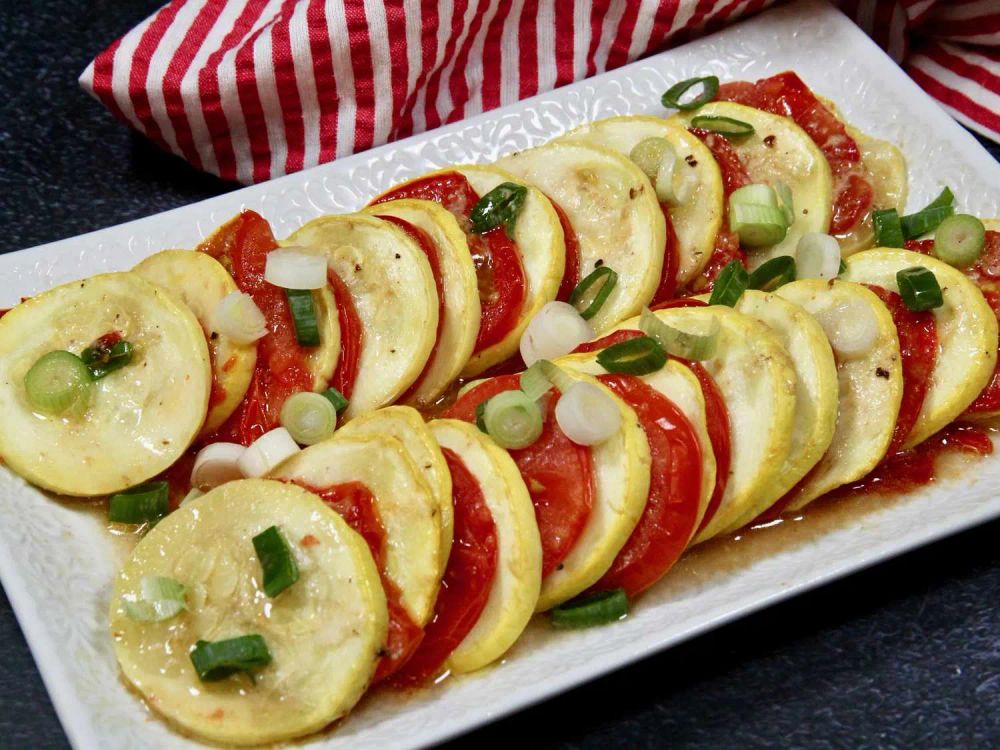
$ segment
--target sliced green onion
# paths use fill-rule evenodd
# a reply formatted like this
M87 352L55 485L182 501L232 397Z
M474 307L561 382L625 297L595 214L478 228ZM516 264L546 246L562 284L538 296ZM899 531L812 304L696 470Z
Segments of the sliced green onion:
M134 487L111 496L109 503L108 518L112 523L135 524L153 523L166 516L169 510L169 489L166 481L154 481Z
M527 198L527 187L511 182L504 182L491 190L479 199L473 208L470 216L472 233L481 234L503 225L508 236L512 238L517 219Z
M654 313L645 307L640 316L639 327L644 333L655 339L668 354L693 361L707 360L713 357L717 350L721 325L716 317L712 317L709 332L702 334L698 334L681 331L666 324Z
M268 597L274 598L297 581L299 577L299 569L294 556L283 534L277 526L272 526L252 538L252 542L263 571L262 583L264 591Z
M680 82L671 87L662 95L661 100L664 107L688 111L694 110L714 100L718 92L720 82L717 76L704 76L691 78ZM703 87L700 94L691 99L684 101L680 100L689 90L700 83Z
M527 447L536 441L543 431L543 417L536 402L519 389L500 393L487 401L483 415L483 421L487 432L497 444L506 449L518 449Z
M904 240L900 217L894 208L873 211L872 216L873 227L875 236L875 243L877 247L903 247Z
M815 232L807 232L801 236L796 246L795 265L796 279L815 279L828 280L834 278L841 273L842 255L840 246L836 238L828 234Z
M765 262L750 273L748 280L748 288L768 292L770 292L796 279L796 268L795 259L791 256L786 255L773 258Z
M731 199L729 221L731 230L739 235L740 243L751 248L772 246L781 242L786 236L788 227L784 212L779 208L769 206L738 203L734 203Z
M593 318L607 300L617 283L618 275L614 270L607 266L597 268L577 284L570 296L568 302L580 311L580 315L585 321ZM597 282L601 282L589 303L581 310L581 304L589 291Z
M642 140L631 149L629 157L646 175L653 182L656 178L665 153L673 148L665 138L659 137L650 137Z
M320 442L333 435L337 424L337 412L333 402L324 395L312 392L299 392L289 397L282 406L280 413L280 425L286 428L297 444L309 446Z
M553 385L543 371L542 363L544 360L537 361L520 375L520 385L521 389L532 401L536 401L546 394L552 389Z
M716 278L709 301L709 305L722 305L733 307L738 303L749 283L749 273L740 261L734 260L725 266Z
M698 115L691 120L691 127L707 130L718 133L728 138L749 136L755 133L755 129L752 124L725 116L709 115Z
M568 439L580 445L593 446L604 442L620 431L622 417L621 410L615 400L604 387L588 381L576 381L569 389L562 394L555 407L554 414L558 426Z
M576 599L553 609L551 613L551 621L554 627L564 629L583 628L606 624L626 618L628 611L628 600L623 588L619 588L593 594Z
M121 340L109 343L103 338L96 341L81 353L81 359L88 368L94 380L101 379L110 373L123 367L131 362L134 352L134 347L129 341Z
M779 208L778 197L775 189L770 185L763 183L754 183L734 190L730 197L731 203L765 206Z
M581 344L594 338L595 332L588 322L583 318L577 308L567 302L552 301L545 304L531 319L522 334L519 343L519 351L526 366L530 366L541 359L553 359L570 353Z
M847 270L847 266L846 262L842 259L839 266L838 272L837 276L843 275Z
M943 295L939 284L933 272L924 267L916 266L898 271L896 277L899 293L907 307L914 311L924 311L933 309L943 305Z
M177 581L169 577L153 576L144 576L140 583L140 597L134 601L124 600L123 604L126 614L130 619L141 622L159 622L171 619L186 609L185 596L185 587Z
M914 239L933 231L947 218L954 214L954 208L948 205L924 209L914 214L903 216L900 221L903 235L906 240Z
M319 346L320 342L319 330L312 292L311 290L304 290L286 289L285 291L288 299L297 340L301 346L312 347Z
M774 186L775 193L778 199L779 205L785 217L787 225L790 226L794 223L795 219L793 195L789 186L784 182L778 181Z
M653 183L657 198L661 203L665 203L671 206L678 206L688 202L698 180L687 166L679 172L677 168L680 160L673 148L664 149Z
M329 401L334 407L338 415L349 406L349 401L338 389L331 387L324 391L321 395Z
M72 407L88 402L93 389L93 382L90 371L81 358L67 351L58 350L50 352L42 356L33 364L24 377L24 383L27 399L32 408L42 413L55 415L64 413Z
M457 394L457 398L460 398L487 380L486 378L482 378L466 382L462 385Z
M262 636L254 634L212 642L199 640L190 654L191 661L201 681L205 682L218 681L238 672L250 673L266 666L271 662L272 656Z
M954 205L955 197L950 188L946 186L934 200L924 208L928 209Z
M564 370L550 361L544 360L539 360L533 367L537 366L540 371L557 390L561 393L566 393L577 381Z
M642 336L615 344L599 352L596 358L598 363L608 372L635 375L643 375L658 371L666 364L668 357L666 352L654 338L647 336Z
M477 429L478 428L482 433L489 434L485 424L485 411L488 400L481 402L476 406L475 412Z
M958 214L945 219L937 228L934 239L933 254L950 265L962 269L968 268L976 263L981 256L985 245L985 227L978 218L965 214Z

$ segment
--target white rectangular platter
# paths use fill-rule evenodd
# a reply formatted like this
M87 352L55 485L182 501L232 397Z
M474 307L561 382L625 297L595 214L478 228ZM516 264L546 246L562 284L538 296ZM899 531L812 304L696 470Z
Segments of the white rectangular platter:
M659 96L674 81L712 72L725 79L754 79L792 68L820 93L833 99L853 125L900 145L910 166L910 209L926 204L946 183L954 190L963 211L1000 217L1000 167L846 18L825 3L809 0L772 10L750 21L661 55L517 104L331 164L138 221L0 257L0 307L59 283L103 271L127 269L146 255L163 248L192 247L214 227L246 206L264 214L281 238L319 214L354 210L394 183L452 163L489 161L505 153L537 145L583 122L618 114L660 113ZM369 698L336 730L304 743L316 748L414 748L441 741L787 597L941 537L1000 516L1000 455L916 493L891 501L869 502L862 515L830 517L819 534L782 532L783 542L744 540L738 555L730 548L696 552L639 601L626 621L587 631L556 633L536 622L500 666L405 697L381 694ZM0 575L71 742L78 750L200 747L154 718L120 681L106 624L110 583L126 548L108 536L97 514L43 495L0 467Z

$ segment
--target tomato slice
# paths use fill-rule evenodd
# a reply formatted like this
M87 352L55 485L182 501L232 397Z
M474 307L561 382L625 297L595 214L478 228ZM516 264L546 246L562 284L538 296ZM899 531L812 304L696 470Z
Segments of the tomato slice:
M441 448L453 481L454 527L454 542L435 605L434 615L426 627L424 638L403 669L396 673L392 681L397 687L421 684L439 673L448 657L474 627L487 603L498 563L498 545L495 524L478 483L459 456L446 448Z
M712 131L698 128L689 128L689 132L696 136L708 147L719 166L723 182L724 194L726 201L724 210L728 210L728 197L737 189L753 183L750 176L736 151L728 139L721 135Z
M819 100L796 73L788 71L756 82L735 82L721 85L717 98L742 104L790 118L805 131L824 154L838 183L831 228L832 234L845 234L868 215L874 195L869 176L863 166L860 147L848 132L845 125Z
M650 303L652 305L674 298L677 286L677 274L679 267L679 244L667 203L660 203L661 209L665 221L666 235L663 265L659 285Z
M903 397L888 454L893 454L901 448L916 422L922 407L936 362L938 339L934 314L930 311L915 312L907 308L899 294L875 285L867 284L866 286L880 298L890 311L899 339L903 377Z
M542 576L548 575L564 561L584 530L594 503L595 489L590 448L573 443L561 432L553 414L560 394L551 391L545 410L545 424L540 438L528 448L508 451L518 467L532 498L541 538L543 557ZM501 392L519 389L519 375L503 375L484 382L464 394L446 413L448 417L476 423L476 406Z
M1000 232L987 230L983 252L979 260L964 273L978 286L1000 322ZM969 416L1000 411L1000 360L998 360L992 379L964 413ZM934 244L933 240L919 240L906 242L906 249L925 254L932 254Z
M225 224L196 249L213 256L229 269L239 289L252 297L265 316L269 333L259 341L257 363L247 395L231 416L207 442L230 441L248 445L266 432L278 426L281 407L286 399L294 393L313 389L313 378L306 363L307 349L298 345L287 297L283 290L263 281L267 254L278 247L268 222L255 212L244 211Z
M474 351L479 352L502 341L516 326L522 310L526 293L526 281L519 250L515 242L508 237L502 225L481 235L471 232L471 212L480 197L465 177L456 171L432 175L400 186L375 199L374 204L405 198L422 199L437 202L452 213L465 233L477 272L482 313L480 328Z
M724 398L715 381L701 363L675 358L676 361L687 366L698 379L705 402L706 426L716 463L716 480L714 489L707 508L696 533L704 529L714 516L719 507L728 482L731 463L731 438L729 417ZM627 330L620 330L594 341L581 344L573 353L587 353L601 350L615 344L643 335L641 331ZM678 299L662 303L653 309L707 306L703 301L692 299Z
M347 286L333 270L328 269L328 283L337 307L341 341L337 367L330 382L345 398L350 399L357 376L364 339L364 331L350 292Z
M317 489L304 483L297 483L317 495L346 521L367 543L379 570L381 580L386 597L389 617L389 624L386 645L378 664L373 682L382 681L399 670L416 651L424 636L424 630L413 621L402 604L401 592L391 579L386 575L384 565L386 541L386 533L376 507L373 495L365 485L359 482L350 482Z
M438 322L435 342L427 361L424 371L398 400L404 402L411 397L421 385L437 352L446 313L445 298L439 258L434 243L428 234L411 223L397 217L389 215L378 215L382 219L388 221L402 228L421 248L428 260L434 279L438 300Z
M664 576L684 552L697 524L700 507L702 479L702 453L695 430L682 412L673 402L637 377L613 374L599 376L599 380L633 408L647 437L651 454L651 482L648 498L642 515L628 540L609 569L594 586L593 590L623 589L630 598L644 591Z
M564 234L565 254L565 268L563 278L557 293L556 299L560 301L568 301L571 294L581 280L579 240L564 210L554 200L548 198L559 219Z

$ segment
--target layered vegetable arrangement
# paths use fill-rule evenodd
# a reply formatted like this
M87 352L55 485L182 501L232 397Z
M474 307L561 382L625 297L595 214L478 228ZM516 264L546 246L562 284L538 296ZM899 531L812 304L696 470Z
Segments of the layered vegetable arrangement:
M309 734L346 714L370 686L408 687L484 667L504 656L536 612L549 612L553 627L585 627L620 619L636 597L662 579L688 547L797 510L834 491L909 487L933 479L934 458L945 448L990 453L986 433L953 423L1000 415L997 351L1000 308L1000 223L957 214L949 189L922 211L905 216L906 167L897 148L857 132L791 72L756 82L720 83L714 76L682 82L663 95L672 117L625 116L598 121L492 165L450 167L394 187L357 214L320 217L279 242L262 216L245 210L192 251L165 249L131 269L71 283L26 300L0 318L0 453L6 465L37 486L64 495L108 498L108 521L140 538L111 592L111 632L123 674L154 710L183 730L217 743L267 743Z

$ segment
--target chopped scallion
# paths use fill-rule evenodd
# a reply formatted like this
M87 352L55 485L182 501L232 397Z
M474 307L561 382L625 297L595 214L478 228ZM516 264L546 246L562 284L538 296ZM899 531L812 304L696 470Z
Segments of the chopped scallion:
M902 233L905 240L915 239L934 230L947 218L954 214L954 208L949 205L923 209L917 213L904 216L900 219Z
M551 613L551 621L554 627L564 629L583 628L606 624L623 619L628 613L628 599L623 589L618 588L581 597L553 609Z
M191 661L200 679L204 682L218 681L238 672L252 672L267 666L272 660L271 654L262 636L254 634L212 642L199 640L190 654Z
M497 444L506 449L518 449L527 447L536 441L542 432L544 424L542 413L536 402L520 390L511 390L497 394L486 402L483 414L483 421L487 432Z
M105 336L96 341L81 353L81 359L88 368L94 381L100 379L112 372L122 368L131 362L134 354L134 348L131 343L113 336Z
M293 553L278 526L272 526L252 538L253 545L261 565L263 575L262 582L264 591L269 597L273 598L295 583L299 577L299 569Z
M751 272L748 278L748 288L768 292L772 291L796 279L796 268L795 259L791 256L786 255L773 258L765 262Z
M311 347L319 346L320 342L319 330L312 291L305 290L285 289L288 300L297 340L300 346Z
M658 371L667 363L668 355L656 340L648 336L642 336L615 344L599 352L596 358L598 363L608 372L635 375L643 375Z
M746 137L754 133L755 129L752 124L725 116L709 115L697 115L691 121L692 127L718 133L728 138Z
M285 427L297 444L304 445L313 445L333 436L337 423L337 412L333 401L322 394L307 391L293 394L283 403L279 417L281 426Z
M875 237L875 243L877 247L904 247L904 237L900 218L895 208L872 211L872 218Z
M74 407L88 402L93 390L93 381L89 370L81 358L67 351L60 350L47 353L38 359L25 374L24 383L27 399L32 408L42 413L55 415L61 414Z
M718 76L706 76L687 79L676 84L670 88L662 95L661 101L664 107L686 111L694 110L714 100L718 92L720 83ZM692 88L700 84L702 88L702 92L693 98L682 101L682 97Z
M720 272L715 281L709 300L709 305L724 305L733 307L738 303L749 283L749 273L740 261L734 260L725 266Z
M962 269L972 266L980 259L985 245L985 226L978 218L965 214L958 214L945 219L936 230L934 239L933 254L950 265Z
M580 311L580 316L586 320L593 318L607 300L617 283L618 275L614 270L607 266L602 266L597 268L578 283L570 295L568 302ZM592 287L599 282L600 283L590 300L581 311L581 306Z
M509 238L513 238L516 222L527 198L527 187L511 182L504 182L491 190L479 199L473 208L470 216L472 233L481 234L503 225Z
M655 339L668 354L692 361L699 361L709 359L714 356L717 350L721 326L716 316L711 318L710 329L705 333L699 334L682 331L666 324L654 313L644 307L640 317L639 328L646 334Z
M186 608L185 599L185 587L173 578L159 576L144 576L140 583L140 594L135 601L123 600L123 606L128 617L138 622L161 622L173 618Z
M166 481L155 481L133 487L110 497L108 516L112 523L135 524L154 523L166 515L169 510L169 489Z
M919 312L933 309L943 305L943 293L933 271L921 266L914 266L897 272L896 277L899 293L905 305L911 310Z

